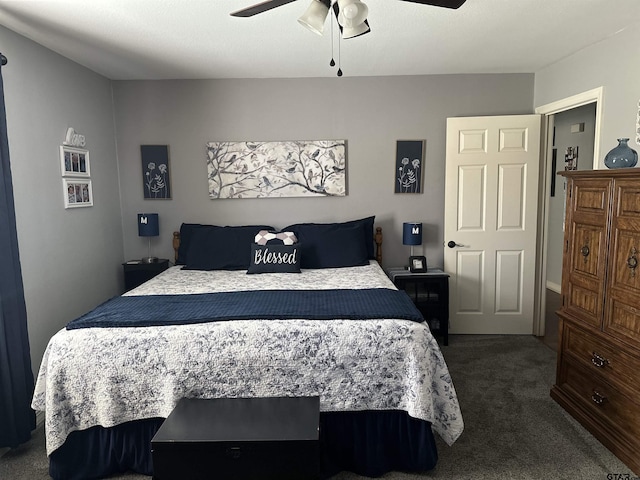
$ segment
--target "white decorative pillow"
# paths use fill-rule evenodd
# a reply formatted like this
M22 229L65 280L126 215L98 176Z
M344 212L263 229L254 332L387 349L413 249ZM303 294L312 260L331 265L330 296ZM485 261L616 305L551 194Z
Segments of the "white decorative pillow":
M265 230L261 230L255 237L255 243L259 245L293 245L297 243L297 239L296 235L292 232L277 232Z

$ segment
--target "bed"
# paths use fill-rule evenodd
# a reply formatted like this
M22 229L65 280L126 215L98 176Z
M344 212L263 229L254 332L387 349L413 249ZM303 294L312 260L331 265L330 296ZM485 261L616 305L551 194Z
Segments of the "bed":
M176 265L135 289L108 301L72 322L52 337L43 357L32 403L34 410L44 412L50 475L55 479L101 478L127 470L152 475L150 440L180 398L219 398L320 395L320 436L322 477L327 478L343 469L375 478L389 471L426 471L436 466L437 454L434 431L448 444L453 444L463 431L463 421L452 381L440 350L426 323L410 308L381 268L381 230L373 231L373 216L346 223L290 225L279 231L268 225L226 227L184 223L174 239ZM236 311L247 303L250 307L248 313Z

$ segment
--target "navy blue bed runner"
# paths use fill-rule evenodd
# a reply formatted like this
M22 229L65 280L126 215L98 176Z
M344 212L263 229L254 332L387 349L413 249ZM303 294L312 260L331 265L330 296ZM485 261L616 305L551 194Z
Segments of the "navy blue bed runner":
M267 290L175 295L120 296L111 299L66 325L68 330L95 327L135 327L189 324L228 320L269 319L310 319L314 320L343 319L361 320L366 319L404 319L419 322L425 320L407 294L403 291L380 288L374 289L340 290Z

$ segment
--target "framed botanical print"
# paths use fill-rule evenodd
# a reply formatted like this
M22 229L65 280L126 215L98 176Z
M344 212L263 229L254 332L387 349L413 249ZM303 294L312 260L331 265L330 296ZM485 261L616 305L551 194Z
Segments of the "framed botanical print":
M422 181L424 166L425 140L398 140L396 147L395 178L395 193L422 193Z
M169 164L169 150L168 145L141 145L142 177L143 199L171 199L170 165Z

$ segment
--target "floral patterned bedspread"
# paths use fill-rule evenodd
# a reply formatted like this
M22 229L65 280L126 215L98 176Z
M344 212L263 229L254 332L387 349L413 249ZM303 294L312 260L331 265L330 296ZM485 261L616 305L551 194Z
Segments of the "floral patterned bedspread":
M132 420L168 416L181 397L199 398L320 395L320 411L385 410L404 410L414 417L432 422L435 431L450 445L463 432L463 422L455 390L441 351L425 323L391 319L362 321L334 320L317 321L301 320L245 320L174 326L61 330L52 337L45 352L37 379L32 408L44 412L48 455L60 447L70 432L98 425L109 427ZM125 295L184 294L255 289L362 288L395 288L377 263L371 262L369 266L335 269L305 270L300 274L274 274L248 275L244 272L188 271L173 267Z

